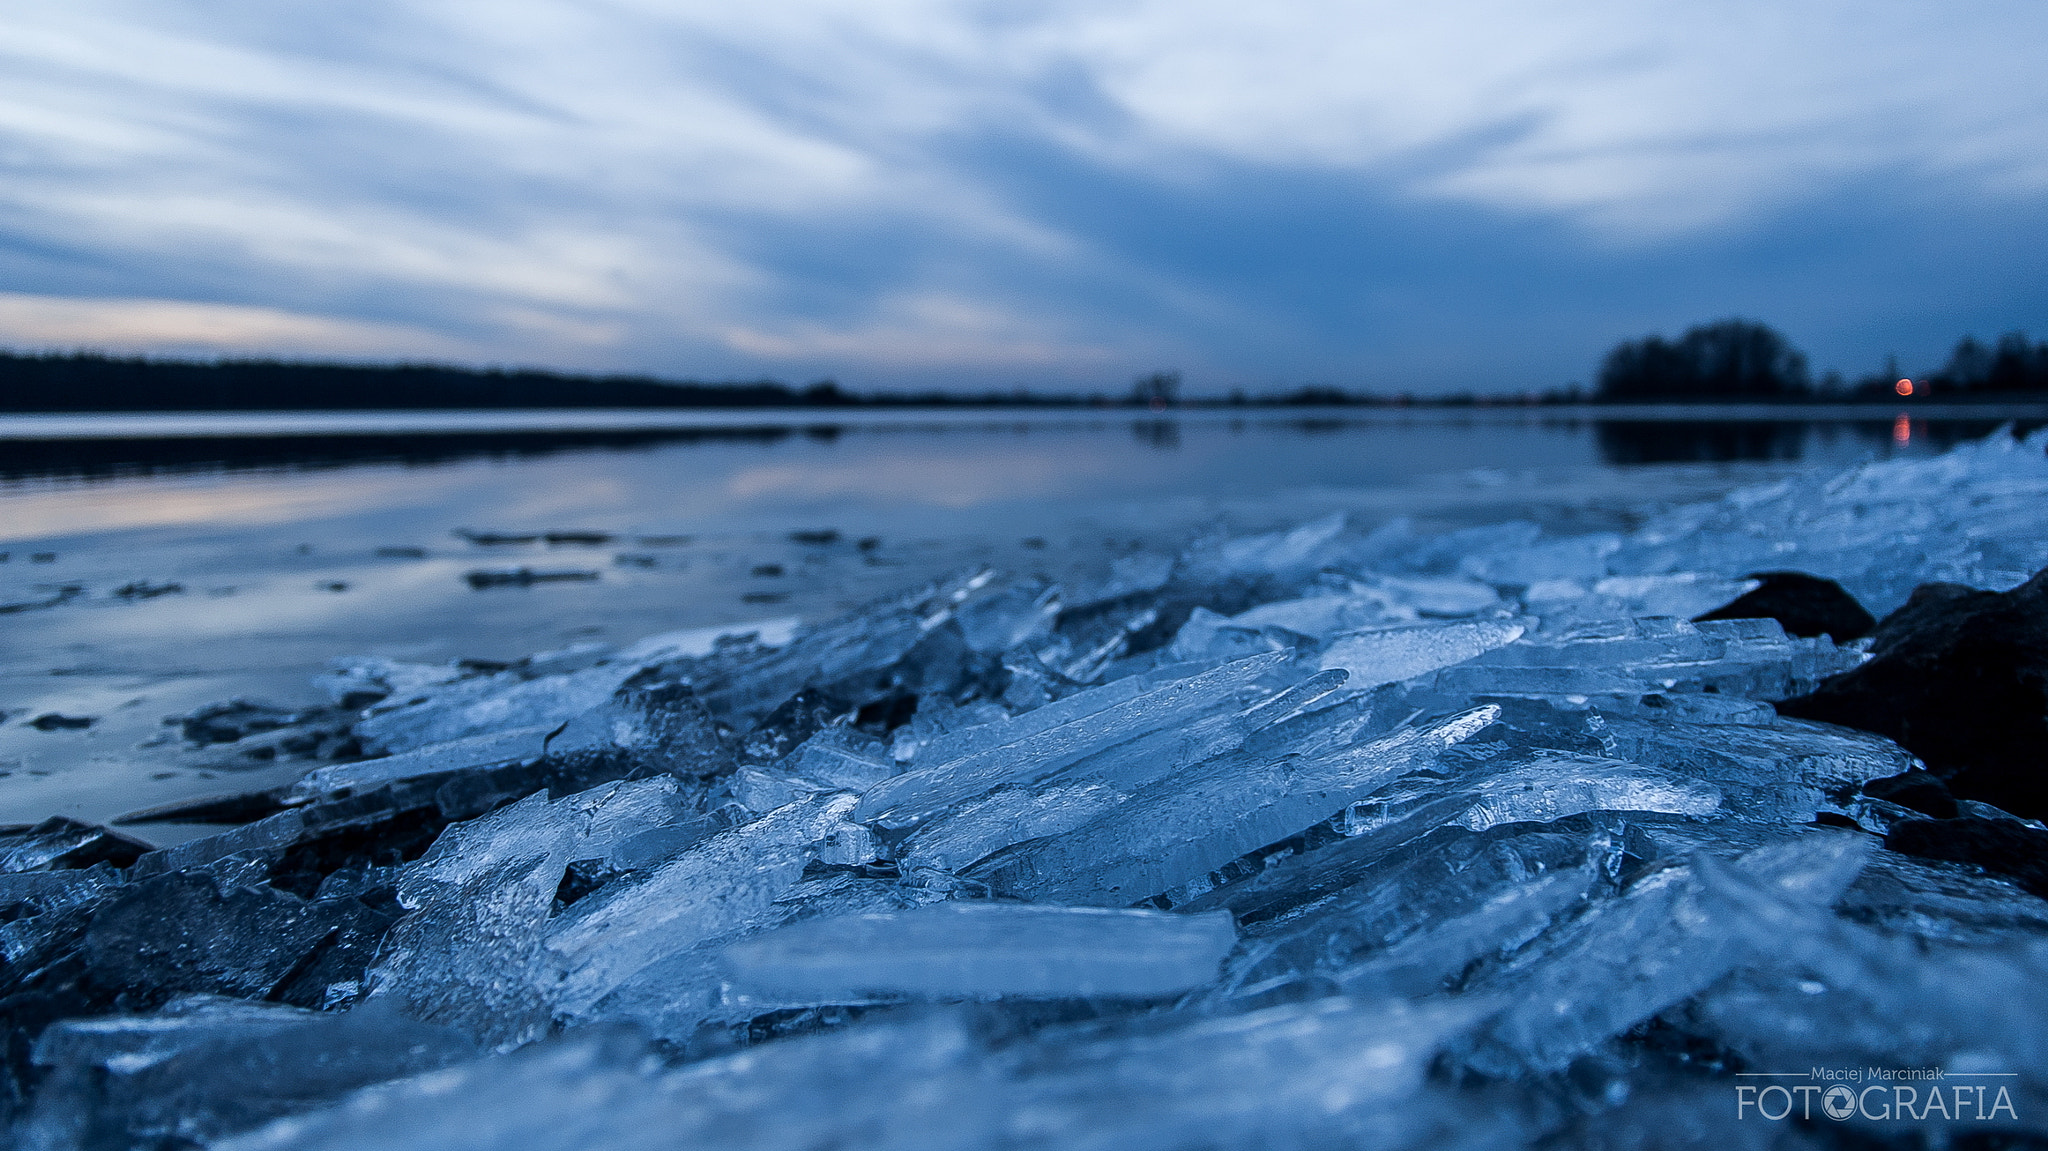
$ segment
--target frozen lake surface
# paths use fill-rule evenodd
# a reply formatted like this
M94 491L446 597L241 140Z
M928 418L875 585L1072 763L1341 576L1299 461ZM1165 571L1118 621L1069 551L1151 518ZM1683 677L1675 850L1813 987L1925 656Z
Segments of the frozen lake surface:
M826 617L949 570L979 564L1058 577L1097 570L1130 551L1172 552L1203 532L1260 530L1341 510L1364 528L1401 514L1436 529L1525 516L1563 531L1624 527L1653 510L1801 468L1931 453L2012 413L1918 409L1913 420L1885 410L1848 420L1783 409L1672 410L1624 421L1546 410L1185 412L1157 419L1093 411L278 413L0 418L0 609L0 767L0 824L63 814L95 819L208 791L268 785L296 769L188 747L162 720L232 696L291 706L316 700L308 681L337 655L372 654L417 661L503 660L584 641L622 643L673 629ZM40 730L21 721L46 714L95 718L91 728Z

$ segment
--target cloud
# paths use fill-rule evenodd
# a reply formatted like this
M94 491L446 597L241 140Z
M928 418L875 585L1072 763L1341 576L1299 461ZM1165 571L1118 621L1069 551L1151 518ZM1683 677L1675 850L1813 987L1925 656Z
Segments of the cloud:
M98 343L204 344L134 320L143 299L228 309L238 348L445 349L425 354L703 375L820 372L870 385L1119 374L1169 363L1241 378L1256 365L1329 377L1427 359L1399 333L1426 312L1428 336L1584 323L1587 333L1524 349L1541 364L1652 318L1646 299L1690 306L1699 267L1796 221L1823 231L1878 190L1912 219L1836 245L1815 268L1852 263L1924 229L1933 204L2038 206L2048 194L2048 107L2033 50L2048 34L2048 10L2029 0L1934 8L1907 0L1445 0L1433 5L1353 0L1047 0L795 0L750 6L669 0L342 0L297 10L248 0L77 0L0 9L0 283L40 296L121 300ZM1730 263L1723 308L1776 300ZM1450 371L1469 386L1518 354L1504 347L1489 367ZM1877 316L1845 295L1843 325ZM1995 305L2041 298L2038 277ZM1509 274L1543 281L1540 297L1502 280Z
M0 339L17 347L58 349L133 350L164 349L212 353L289 352L304 355L430 357L474 355L478 349L426 330L255 307L146 299L80 299L0 292Z

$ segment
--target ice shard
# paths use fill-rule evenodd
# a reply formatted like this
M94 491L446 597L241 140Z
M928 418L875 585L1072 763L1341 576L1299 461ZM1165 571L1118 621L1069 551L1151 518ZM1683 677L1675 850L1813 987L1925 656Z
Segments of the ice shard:
M1096 693L1084 693L996 726L1000 731L965 733L950 746L929 748L920 756L932 764L887 780L863 795L853 818L891 829L912 827L955 803L978 796L1005 782L1043 779L1121 742L1190 722L1234 703L1233 711L1268 694L1257 681L1289 666L1290 656L1271 652L1154 686L1109 684Z
M1476 1069L1499 1075L1563 1068L1572 1058L1700 991L1768 944L1754 906L1720 878L1726 868L1703 854L1691 862L1650 872L1614 899L1599 904L1467 989L1477 994L1509 996L1512 1004L1486 1026L1464 1058ZM1851 883L1870 852L1868 839L1852 833L1823 831L1749 851L1733 865L1739 883L1759 887L1808 916L1822 915Z
M965 873L1001 892L1035 900L1097 906L1128 906L1185 883L1259 847L1297 834L1483 729L1500 714L1490 705L1424 727L1407 729L1363 746L1319 759L1285 759L1275 763L1240 754L1206 762L1186 774L1160 779L1097 819L1070 832L1015 845L981 861Z
M1176 994L1214 979L1219 962L1236 941L1228 914L1183 915L1151 911L949 902L901 912L811 920L750 938L726 948L723 956L742 986L786 997L800 997L823 1003L861 999L878 994L923 998L1162 996Z
M774 901L800 879L805 867L837 838L857 837L858 829L846 820L858 800L847 794L825 794L798 801L704 841L637 880L613 885L576 905L548 926L546 952L558 981L550 995L559 1009L572 1014L593 1004L640 969L664 957L769 921Z

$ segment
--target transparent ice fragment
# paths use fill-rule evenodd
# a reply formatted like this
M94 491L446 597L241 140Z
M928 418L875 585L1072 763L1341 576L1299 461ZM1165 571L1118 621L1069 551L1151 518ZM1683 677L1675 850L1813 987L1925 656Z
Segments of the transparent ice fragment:
M1320 656L1320 666L1326 669L1341 668L1350 673L1350 686L1359 689L1400 681L1460 663L1512 643L1524 634L1522 624L1494 621L1476 621L1354 631L1333 637Z
M806 798L706 840L640 878L612 883L569 909L549 926L545 945L559 981L553 995L560 1009L574 1014L589 1007L640 969L659 959L770 920L774 901L792 886L829 839L854 830L845 821L857 801L852 795L836 794Z
M898 857L908 864L955 870L1013 843L1075 829L1109 810L1147 783L1257 741L1269 753L1307 750L1306 739L1330 751L1353 743L1373 714L1328 704L1334 698L1344 698L1345 671L1334 669L1319 672L1245 711L1207 716L1181 727L1158 730L1090 755L1046 780L1016 782L955 807L919 825L900 845Z
M1364 835L1410 819L1427 810L1429 827L1457 825L1477 832L1506 823L1545 823L1586 811L1634 812L1706 817L1720 809L1720 790L1702 781L1628 762L1556 751L1537 751L1518 763L1499 764L1507 770L1467 783L1418 780L1391 795L1369 797L1345 810L1342 824L1347 835Z
M904 865L954 871L967 866L1008 845L1077 828L1097 818L1129 797L1126 791L1098 779L1058 780L1030 788L1001 788L981 798L967 802L919 827L898 849L898 858Z
M636 772L664 771L681 776L710 777L728 768L731 759L712 719L687 683L643 673L627 681L612 697L569 720L547 738L546 751L557 756L607 756L629 761Z
M1443 618L1466 617L1490 612L1502 607L1502 601L1493 587L1473 580L1449 577L1405 577L1367 572L1352 582L1353 594L1371 598L1390 614Z
M0 874L62 869L83 869L102 863L124 868L152 849L151 845L112 829L56 815L26 829L0 834Z
M931 764L889 779L862 795L856 820L889 828L909 828L958 802L978 796L1005 782L1043 779L1115 744L1196 719L1239 701L1246 688L1256 688L1259 677L1280 671L1291 661L1286 653L1271 653L1153 686L1149 681L1125 689L1123 680L1067 699L1007 721L964 733L942 752L936 744L921 757Z
M1210 570L1227 575L1279 575L1311 569L1343 532L1347 518L1339 512L1285 531L1225 541L1210 554L1198 558L1199 570Z
M10 873L0 873L0 912L17 911L25 905L34 909L31 913L57 911L90 904L121 884L123 878L113 868L103 863L88 868Z
M1163 912L1007 904L946 902L901 912L812 920L748 938L725 949L725 959L743 988L827 1004L883 994L920 998L1170 996L1210 981L1237 938L1228 913L1185 916Z
M304 829L304 818L298 810L288 810L215 835L200 837L142 855L131 867L131 876L138 878L205 865L239 852L258 852L284 849L297 841Z
M352 729L367 749L391 755L461 739L539 725L554 728L605 701L639 666L626 661L608 661L576 670L528 678L514 670L463 680L444 686L420 702L381 711L358 722Z
M1127 906L1185 883L1259 847L1285 839L1329 817L1392 778L1415 770L1444 750L1485 729L1500 713L1491 706L1472 710L1425 727L1406 729L1365 745L1319 759L1224 756L1154 782L1102 816L1069 832L1014 845L980 861L965 874L999 891L1041 901L1100 906Z
M106 1016L62 1021L43 1031L33 1056L46 1073L31 1115L16 1134L21 1145L37 1149L185 1145L216 1139L319 1104L366 1085L472 1058L475 1048L453 1032L375 1011L328 1015L278 1005L196 996L172 1001L156 1014Z
M654 1151L677 1147L838 1148L848 1151L930 1151L995 1146L1000 1109L988 1076L976 1068L979 1051L960 1020L941 1016L766 1044L663 1072L642 1043L607 1029L591 1029L518 1052L364 1089L337 1106L280 1122L219 1145L221 1151L339 1151L373 1147L386 1151Z
M1754 908L1719 878L1732 870L1742 884L1766 891L1803 916L1821 917L1852 881L1871 850L1868 838L1850 833L1818 832L1746 852L1734 865L1723 865L1702 854L1688 864L1657 870L1639 879L1616 899L1597 904L1468 990L1508 997L1511 1004L1486 1026L1465 1060L1477 1069L1498 1075L1557 1069L1611 1037L1702 990L1755 952L1761 926Z
M1688 1015L1721 1042L1752 1058L1846 1061L2005 1070L2036 1091L2048 1082L2048 1042L2037 1023L2045 1006L2042 984L2048 973L2048 940L2030 939L2008 947L1976 949L1884 935L1830 916L1814 916L1803 901L1730 868L1709 863L1698 868L1702 880L1722 901L1745 910L1743 940L1756 956L1746 973L1702 997Z
M1441 1001L1427 1004L1369 1003L1334 997L1208 1020L1158 1034L1104 1039L1063 1056L1063 1073L1025 1084L1009 1129L1023 1143L1098 1151L1138 1148L1428 1146L1452 1137L1434 1124L1453 1115L1483 1132L1488 1124L1462 1115L1457 1100L1420 1098L1429 1064L1444 1042L1473 1021L1479 1005Z
M394 697L403 702L463 677L466 673L458 665L428 665L402 662L374 656L355 656L335 659L329 662L327 671L315 677L312 683L336 703L345 706L364 706L361 700L376 701Z
M436 744L393 755L314 769L293 786L293 795L308 798L346 791L363 792L385 784L469 769L537 760L545 753L547 738L559 724L526 725Z
M1233 959L1223 999L1251 996L1316 974L1349 983L1358 994L1422 995L1441 989L1436 985L1489 953L1507 953L1527 942L1601 880L1585 836L1544 831L1474 833L1452 828L1354 860L1298 856L1246 883L1220 889L1187 905L1187 909L1223 907L1239 918L1252 941Z
M1111 561L1108 574L1099 584L1078 586L1069 597L1068 607L1078 608L1088 607L1159 590L1170 581L1177 561L1174 556L1157 552L1142 552L1118 557Z
M1541 698L1584 706L1592 696L1633 700L1645 695L1707 692L1761 699L1781 699L1808 689L1822 678L1856 665L1861 655L1822 639L1804 640L1786 638L1774 621L1713 621L1696 625L1675 619L1574 620L1565 631L1544 631L1440 673L1432 686L1446 695L1502 695Z
M791 776L816 781L829 787L863 792L898 772L897 764L884 754L880 746L863 739L857 743L846 726L834 726L819 731L776 765L778 772ZM920 715L926 709L920 701Z
M956 610L956 619L969 648L982 653L999 653L1049 633L1061 609L1061 592L1059 586L1020 581L969 599Z
M1835 907L1844 919L1886 932L1932 943L1940 942L1971 946L2007 944L2030 937L2048 938L2048 901L2032 894L2007 879L1982 873L1972 866L1879 851Z
M1457 565L1461 573L1483 582L1500 586L1523 587L1545 580L1595 580L1607 575L1606 558L1621 547L1621 537L1608 533L1598 533L1544 543L1535 543L1466 555Z
M1732 810L1753 819L1776 823L1804 823L1824 810L1848 815L1864 782L1903 773L1917 764L1911 754L1881 736L1808 721L1782 719L1771 725L1715 724L1617 719L1604 727L1601 739L1615 757L1662 768L1716 784Z
M551 805L537 794L482 818L449 826L422 859L404 870L398 885L399 900L412 911L388 935L379 963L368 975L369 995L421 1020L453 1026L491 1045L512 1045L542 1034L549 1022L540 937L568 863L576 856L577 830L584 816L567 804Z
M1724 605L1760 586L1760 581L1694 572L1680 572L1658 575L1615 576L1598 580L1592 587L1593 594L1614 601L1621 614L1632 616L1654 616L1690 619Z

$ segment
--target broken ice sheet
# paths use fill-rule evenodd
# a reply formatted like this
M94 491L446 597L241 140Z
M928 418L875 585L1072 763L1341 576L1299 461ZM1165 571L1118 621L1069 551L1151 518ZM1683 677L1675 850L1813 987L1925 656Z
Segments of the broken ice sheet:
M1350 806L1342 815L1342 829L1349 836L1367 835L1411 820L1418 829L1458 825L1474 831L1515 822L1548 823L1569 815L1590 811L1651 813L1703 817L1718 812L1722 795L1713 785L1672 773L1618 760L1546 750L1537 750L1486 761L1474 778L1446 780L1429 773L1401 781Z
M1229 914L1184 915L1152 911L950 902L902 912L811 920L753 937L728 947L723 954L741 987L828 1004L880 994L925 998L1159 996L1176 994L1214 979L1219 962L1236 941Z
M1342 668L1351 674L1350 684L1355 690L1400 681L1464 662L1489 651L1511 644L1525 634L1523 624L1497 621L1476 621L1361 630L1332 636L1320 655L1320 666L1325 669Z
M58 816L45 820L29 828L0 834L0 874L60 869L80 869L103 863L118 867L128 866L152 848L149 844L105 827Z
M1501 712L1489 705L1423 727L1406 729L1371 743L1320 758L1286 757L1275 760L1241 753L1223 756L1147 785L1125 802L1075 830L1011 846L977 863L965 873L1003 893L1043 901L1100 906L1127 906L1184 884L1262 846L1302 832L1394 778L1417 769L1441 752L1486 728Z
M1482 1142L1508 1140L1512 1129L1497 1114L1489 1118L1454 1097L1422 1096L1428 1066L1442 1044L1484 1012L1478 1002L1368 1003L1333 997L1207 1020L1154 1034L1108 1037L1062 1049L1043 1041L1046 1071L1020 1084L1008 1131L1020 1144L1105 1151L1139 1148L1422 1146L1442 1143L1445 1126Z
M363 1090L338 1106L289 1119L218 1145L220 1151L268 1151L377 1148L381 1151L663 1151L676 1147L839 1148L845 1151L913 1151L997 1146L1002 1100L965 1025L947 1014L902 1023L873 1025L770 1044L664 1072L642 1042L616 1029L586 1029L505 1057L483 1060Z
M1294 679L1305 678L1306 671L1287 673L1292 659L1288 653L1269 653L1184 676L1165 669L1156 676L1117 681L1010 719L937 739L919 755L927 765L887 780L863 795L854 818L891 829L910 828L953 804L978 796L1007 781L1042 779L1116 744L1225 710L1236 711ZM1260 680L1280 675L1281 683L1267 687Z
M1705 988L1768 944L1753 906L1732 892L1759 887L1803 916L1823 916L1859 872L1872 847L1867 836L1823 829L1746 852L1733 865L1719 865L1708 857L1646 873L1616 898L1597 904L1468 987L1470 993L1506 997L1512 1004L1486 1025L1462 1058L1472 1068L1498 1077L1560 1069L1580 1054ZM1733 872L1737 888L1719 880L1722 874Z
M1318 736L1355 735L1357 718L1350 709L1340 711L1331 701L1346 698L1344 670L1321 671L1241 712L1223 711L1181 726L1155 730L1095 752L1043 780L1016 780L927 820L899 844L898 857L908 865L958 869L1010 844L1074 829L1121 802L1138 787L1258 740L1267 755L1303 751L1289 741L1319 723Z
M1732 810L1748 818L1771 823L1805 823L1823 811L1847 813L1856 809L1860 788L1870 780L1901 774L1918 764L1911 754L1883 737L1810 721L1782 719L1771 725L1697 723L1616 719L1605 725L1600 737L1612 755L1710 782L1718 787Z
M849 794L810 796L699 843L651 872L612 884L574 905L548 926L545 949L557 982L549 993L559 1009L573 1014L586 1009L641 969L658 960L769 920L774 901L799 879L804 869L835 838L860 838L864 831L846 820L858 800Z
M611 649L598 647L586 653L556 653L565 659L544 665L537 656L527 667L459 680L434 688L421 700L377 710L356 723L353 730L366 749L388 755L517 727L561 724L604 701L641 666L631 661L605 659ZM541 668L560 665L564 669L535 675Z
M1229 908L1243 923L1248 942L1232 960L1218 1000L1256 999L1279 988L1343 985L1369 995L1423 995L1440 989L1441 982L1490 952L1506 954L1530 939L1601 880L1612 837L1605 832L1504 828L1479 834L1452 826L1378 854L1348 875L1327 873L1304 857L1300 863L1191 901L1183 910Z
M456 1033L376 1010L326 1015L279 1005L197 996L172 1001L156 1014L103 1016L61 1021L44 1031L33 1052L46 1075L32 1112L17 1134L23 1145L39 1149L184 1145L213 1140L319 1104L369 1084L473 1058L476 1048Z

